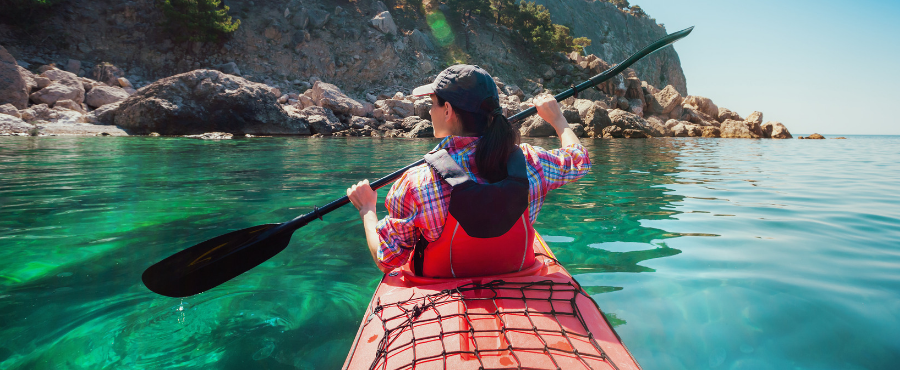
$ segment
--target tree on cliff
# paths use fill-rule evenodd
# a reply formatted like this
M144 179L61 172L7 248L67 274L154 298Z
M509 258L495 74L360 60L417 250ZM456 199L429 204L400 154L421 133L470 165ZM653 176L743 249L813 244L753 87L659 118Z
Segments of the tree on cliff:
M639 5L635 5L630 8L632 14L637 17L646 17L647 15L642 9Z
M461 22L464 26L465 30L465 34L466 50L468 50L470 42L469 38L470 28L470 20L476 15L487 15L490 11L489 3L482 0L446 0L445 3L448 7L461 17Z
M162 10L166 18L163 24L174 36L179 41L218 41L223 37L237 30L240 24L240 20L234 20L228 15L229 7L223 6L220 0L162 0L157 3Z
M628 9L630 5L628 1L629 0L610 0L609 2L618 8L623 10Z

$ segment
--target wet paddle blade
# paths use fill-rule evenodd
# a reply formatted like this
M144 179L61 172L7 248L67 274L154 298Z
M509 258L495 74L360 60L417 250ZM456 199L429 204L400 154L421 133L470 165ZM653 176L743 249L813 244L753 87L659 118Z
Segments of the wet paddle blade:
M152 291L168 297L184 297L203 292L219 285L249 270L274 256L286 248L294 230L275 230L280 224L264 224L236 231L213 238L177 253L149 267L142 275L143 283Z

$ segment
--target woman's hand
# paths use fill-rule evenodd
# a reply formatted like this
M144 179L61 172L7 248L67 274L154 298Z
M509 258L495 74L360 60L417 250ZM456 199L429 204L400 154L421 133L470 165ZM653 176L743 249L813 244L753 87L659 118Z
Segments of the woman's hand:
M547 122L551 124L555 128L557 132L569 127L567 122L556 99L551 94L542 94L534 97L533 102L537 110L538 115Z
M370 187L368 180L363 180L347 189L347 196L353 204L359 211L359 214L362 219L368 248L375 264L383 272L388 274L392 269L381 264L378 258L378 252L381 243L376 228L378 220L375 209L377 198L376 191Z
M549 94L537 95L533 100L534 104L537 110L538 115L553 126L561 142L561 146L564 147L571 145L579 144L580 142L578 138L570 127L563 114L559 104L553 96Z
M367 179L366 179L348 188L346 192L348 197L354 206L358 209L361 216L369 212L374 212L376 207L377 197L376 191L371 188Z

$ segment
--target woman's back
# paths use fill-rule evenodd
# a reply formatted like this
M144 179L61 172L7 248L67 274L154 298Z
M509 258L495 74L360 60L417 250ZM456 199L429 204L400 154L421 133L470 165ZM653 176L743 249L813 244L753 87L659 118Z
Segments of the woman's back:
M582 177L591 166L585 150L563 116L556 100L550 96L536 97L534 101L539 115L553 126L562 144L560 149L548 150L526 144L519 144L519 133L502 114L496 85L487 72L477 66L457 65L443 70L433 83L414 89L412 95L429 95L432 101L431 116L435 137L445 138L435 150L445 149L456 165L477 183L498 182L507 176L507 162L513 152L522 151L528 181L526 227L530 228L536 219L548 191ZM368 247L379 268L387 272L406 263L414 250L437 240L447 232L448 213L451 208L450 198L454 188L429 167L424 165L409 170L392 186L385 203L389 215L379 221L375 212L375 194L365 180L347 190L348 197L359 210L363 219ZM482 204L465 204L466 208L487 213L503 213L504 209L493 209ZM467 220L456 220L450 244L460 224ZM495 192L492 196L505 197L502 193ZM480 216L470 216L480 220Z

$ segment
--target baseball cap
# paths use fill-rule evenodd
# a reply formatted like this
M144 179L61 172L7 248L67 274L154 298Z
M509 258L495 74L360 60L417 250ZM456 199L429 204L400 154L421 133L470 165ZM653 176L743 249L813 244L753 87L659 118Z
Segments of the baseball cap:
M438 75L433 83L415 88L410 95L417 96L435 94L447 101L454 107L473 113L488 113L493 109L499 106L499 97L496 84L490 75L483 69L476 65L469 65L461 64L448 67ZM482 105L487 99L493 99L488 105Z

